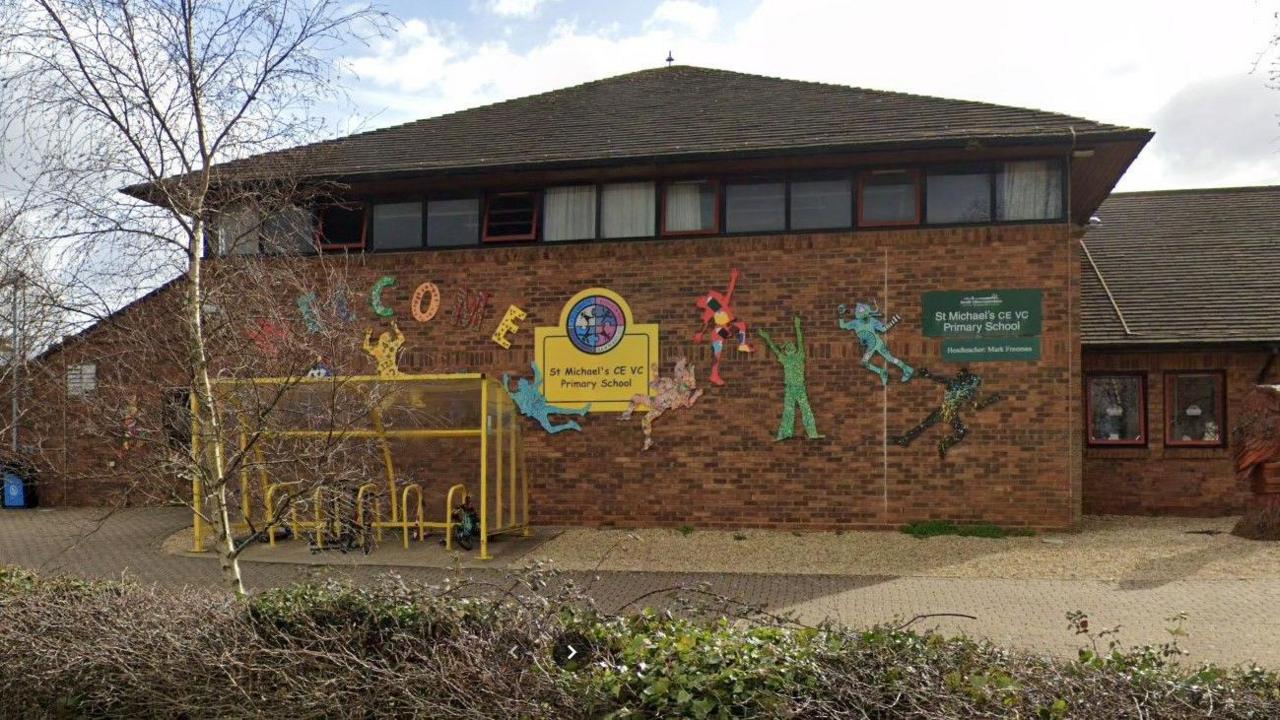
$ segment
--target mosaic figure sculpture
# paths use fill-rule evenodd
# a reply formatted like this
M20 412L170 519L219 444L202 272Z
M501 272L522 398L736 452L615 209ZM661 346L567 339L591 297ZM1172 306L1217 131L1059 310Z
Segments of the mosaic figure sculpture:
M509 375L504 373L502 380L502 387L510 396L523 415L533 418L549 433L553 434L567 430L581 431L581 427L576 421L568 420L556 426L550 420L550 415L572 415L585 416L589 412L590 404L580 409L567 409L554 406L548 403L542 389L543 385L543 377L540 369L536 362L531 364L533 379L520 378L517 382L517 390L512 392L509 385Z
M893 365L900 370L902 383L910 381L915 373L914 369L894 356L888 349L884 335L901 321L900 316L894 315L885 323L877 304L873 301L871 305L860 302L855 304L850 320L844 318L849 309L843 304L838 306L838 324L841 329L853 332L860 342L865 351L861 359L861 365L876 374L884 385L888 385L889 379L888 366ZM874 363L873 358L878 355L884 360L883 366Z
M636 409L643 408L647 409L641 421L645 439L642 450L648 450L653 445L652 434L652 426L654 421L669 410L691 407L702 395L704 391L696 388L696 380L693 367L688 364L684 357L676 360L672 377L658 377L650 383L649 395L637 394L633 396L628 407L619 417L619 421L628 420Z
M938 441L939 457L945 458L949 449L963 440L968 431L960 414L961 409L970 408L975 411L982 410L1003 398L1000 394L992 394L984 398L979 398L979 390L982 384L982 378L966 369L962 369L954 376L935 375L922 368L919 372L920 377L929 379L943 385L945 389L942 404L916 426L902 435L891 437L891 441L902 447L907 447L918 437L940 421L951 424L952 433Z
M752 352L753 348L747 343L747 325L735 316L731 306L732 298L740 273L736 268L731 271L729 284L724 294L713 289L697 299L696 304L702 311L702 327L693 337L694 342L702 342L709 327L713 324L711 344L713 353L713 361L710 379L711 384L719 386L724 384L719 372L719 367L724 341L737 334L739 352Z
M759 335L783 366L785 387L783 413L775 440L780 441L793 437L796 411L800 411L806 434L808 439L818 439L824 437L817 432L815 419L807 395L807 388L805 375L806 355L800 317L794 316L794 326L796 338L795 343L787 342L779 349L766 330L760 329Z
M385 331L380 334L376 344L371 344L372 332L371 328L366 331L362 349L375 360L378 375L384 377L396 376L400 374L398 367L398 354L404 343L405 337L393 320L391 326L393 333Z

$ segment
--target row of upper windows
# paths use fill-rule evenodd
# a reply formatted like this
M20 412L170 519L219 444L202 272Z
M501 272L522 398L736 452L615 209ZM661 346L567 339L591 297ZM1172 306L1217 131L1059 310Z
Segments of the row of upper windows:
M1059 160L1032 160L956 167L872 170L846 174L780 179L691 179L662 182L645 181L551 187L533 191L491 193L483 196L419 199L323 206L313 214L300 208L259 221L245 213L231 215L218 226L219 254L256 254L264 244L294 248L397 250L458 247L507 242L554 242L719 234L833 230L861 228L1065 220L1065 167Z

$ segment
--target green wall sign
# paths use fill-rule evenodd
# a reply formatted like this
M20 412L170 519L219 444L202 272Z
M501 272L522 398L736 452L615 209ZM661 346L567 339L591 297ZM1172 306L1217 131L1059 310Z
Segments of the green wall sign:
M992 338L987 340L965 340L947 339L942 342L942 357L943 361L960 363L1000 361L1035 361L1041 358L1041 338Z
M1041 335L1043 322L1042 291L1023 289L998 289L965 291L936 291L923 293L923 335L930 337L976 339L1007 337L1030 337Z

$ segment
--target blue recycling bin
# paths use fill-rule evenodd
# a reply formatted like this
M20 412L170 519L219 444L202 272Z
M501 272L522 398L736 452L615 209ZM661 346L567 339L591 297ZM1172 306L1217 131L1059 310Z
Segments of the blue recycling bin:
M5 471L3 475L3 507L7 509L30 508L35 506L36 502L33 489L27 479L12 471Z

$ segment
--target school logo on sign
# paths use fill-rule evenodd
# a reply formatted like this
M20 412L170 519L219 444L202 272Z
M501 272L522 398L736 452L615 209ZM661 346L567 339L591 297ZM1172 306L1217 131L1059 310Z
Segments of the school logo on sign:
M574 410L591 403L591 412L620 412L626 410L634 394L648 394L650 381L654 380L658 361L659 329L657 324L639 324L635 322L629 306L621 296L606 288L589 288L575 295L564 305L557 326L535 328L535 360L544 373L544 394L549 403Z
M627 323L623 312L619 303L604 295L590 295L577 302L570 311L565 327L567 333L574 347L583 352L593 354L602 354L608 352L617 346L625 335Z

